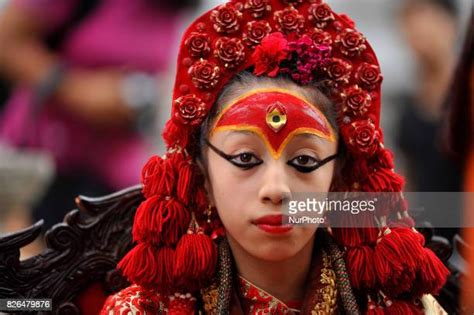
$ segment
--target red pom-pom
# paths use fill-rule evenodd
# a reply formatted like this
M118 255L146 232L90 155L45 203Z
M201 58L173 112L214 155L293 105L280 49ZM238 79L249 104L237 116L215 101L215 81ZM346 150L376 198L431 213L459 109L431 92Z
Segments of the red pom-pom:
M174 190L176 182L176 169L174 163L169 159L163 159L157 156L154 156L149 160L143 168L141 178L143 185L143 193L146 198L153 196L168 196L173 195Z
M187 288L195 288L209 279L214 275L217 259L217 253L216 246L213 242L210 237L202 233L188 233L181 238L176 248L176 260L175 277L177 282L181 285Z
M399 235L399 234L392 231L382 237L380 241L375 247L374 264L374 269L379 283L391 296L396 295L411 288L412 282L415 278L415 273L414 269L407 265L405 255L403 239Z
M348 248L346 255L346 261L348 270L351 280L351 284L357 289L361 289L365 288L372 289L374 288L376 282L376 278L373 266L374 264L374 249L369 246L360 246L356 247Z
M192 129L185 125L177 126L171 118L166 124L162 133L162 136L168 148L172 147L177 145L183 148L187 147Z
M382 168L377 168L376 170L371 172L365 180L361 183L362 191L369 192L398 192L402 190L404 183L404 179L399 175L390 169Z
M377 277L382 287L390 296L397 296L403 293L411 290L415 279L420 268L420 263L423 258L423 248L418 235L409 228L393 228L382 237L375 250L375 269Z
M329 224L332 228L332 232L333 236L339 244L352 247L363 245L374 245L378 236L378 228L374 228L374 215L369 212L361 212L357 215L353 215L348 212L342 211L337 211L328 213Z
M168 288L172 283L174 260L174 250L168 247L160 248L156 248L149 244L143 243L139 243L119 262L118 267L131 282L147 287L155 286L159 285L160 288Z
M332 235L337 242L339 244L345 246L351 246L349 247L359 246L364 244L361 233L362 233L360 228L331 228L332 232Z
M386 149L380 149L377 153L374 159L376 164L381 167L384 168L389 169L393 169L394 167L393 157L393 153L390 151Z
M418 297L424 294L432 294L437 295L445 283L450 272L437 256L428 248L423 248L424 257L419 261L420 267L419 273L415 284L415 292Z
M136 212L132 232L134 240L159 245L163 244L170 245L176 244L179 239L186 231L190 222L190 214L181 203L173 199L165 199L156 195L144 201L139 207Z
M177 183L176 192L177 198L186 204L190 204L192 200L194 188L195 188L195 181L197 169L191 162L190 159L185 159L184 158L175 165L177 165L178 179Z

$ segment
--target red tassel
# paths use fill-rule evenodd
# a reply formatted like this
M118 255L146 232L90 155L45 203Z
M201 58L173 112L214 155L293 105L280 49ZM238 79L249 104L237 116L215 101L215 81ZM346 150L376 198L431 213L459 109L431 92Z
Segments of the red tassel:
M372 213L364 213L362 212L357 215L352 215L346 212L329 212L329 225L333 226L332 228L333 236L339 244L346 246L353 247L365 245L374 245L377 240L379 229L374 227L374 217Z
M167 288L172 284L172 280L174 261L174 253L173 249L167 247L158 249L149 244L143 243L139 243L118 263L118 268L122 270L124 275L132 282L147 287L152 287L159 285L160 288Z
M173 284L174 267L175 257L175 250L169 247L163 247L158 250L157 267L158 271L157 272L158 276L157 277L157 283L162 287L168 287Z
M353 165L351 169L352 174L358 182L359 181L364 181L371 172L368 164L368 160L367 159L359 158L353 162Z
M177 145L183 148L186 148L188 144L190 136L189 136L192 130L188 127L184 125L179 125L181 126L176 125L172 119L167 121L167 122L162 133L162 136L168 148Z
M189 160L184 160L179 163L177 168L178 170L178 177L176 193L178 199L182 201L183 203L188 204L192 201L192 197L193 191L195 187L194 182L196 170L194 166L190 162Z
M359 246L363 245L363 240L361 234L360 228L332 228L332 234L334 238L340 245L352 247Z
M376 282L376 278L373 266L374 266L374 249L369 246L360 246L356 247L348 248L346 255L346 261L348 270L351 280L351 284L357 289L364 289L362 288L373 289Z
M420 296L424 294L432 294L437 295L445 283L450 272L446 267L439 259L431 250L427 248L423 248L424 257L420 261L420 270L417 279L415 283L415 290L416 296Z
M399 175L390 169L383 168L379 168L369 174L366 180L361 183L362 191L371 192L398 192L402 190L404 183L404 179Z
M168 159L163 159L157 156L153 156L145 165L142 170L142 174L141 179L144 186L143 189L143 193L147 198L158 195L161 196L172 196L175 188L176 174L175 166L172 160Z
M397 233L390 232L381 238L379 243L375 246L374 264L374 268L378 281L383 288L391 287L401 285L400 281L404 268L403 263L400 259L400 247L402 246L402 242Z
M417 232L410 228L398 227L391 229L392 233L396 233L400 238L402 242L403 246L400 247L401 254L402 254L408 268L414 271L418 268L420 262L423 257L423 252L424 238L422 234Z
M179 242L176 248L176 259L175 278L181 285L187 288L198 286L204 281L208 280L214 275L217 259L217 252L216 247L210 237L202 233L198 233L188 232L188 234L184 235Z
M142 170L141 177L141 181L143 184L143 193L146 198L150 197L157 191L158 191L157 187L160 182L156 179L163 173L163 159L158 156L152 156L145 165Z
M173 199L167 200L157 196L153 196L142 203L137 210L134 221L132 233L135 241L147 242L156 245L166 244L167 245L173 245L177 243L179 239L186 231L190 222L190 214L182 204Z
M383 168L390 169L394 169L393 154L390 150L386 149L379 149L374 159L376 164L381 167Z

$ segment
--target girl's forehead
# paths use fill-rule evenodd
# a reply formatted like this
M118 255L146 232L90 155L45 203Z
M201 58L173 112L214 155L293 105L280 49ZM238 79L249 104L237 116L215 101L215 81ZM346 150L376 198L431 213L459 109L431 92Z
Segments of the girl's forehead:
M275 159L279 158L287 145L297 136L306 134L315 136L326 140L330 142L335 142L336 138L335 132L324 114L314 104L290 91L279 89L259 89L250 92L236 99L219 114L211 130L210 136L222 132L245 132L255 134L263 141L270 151Z

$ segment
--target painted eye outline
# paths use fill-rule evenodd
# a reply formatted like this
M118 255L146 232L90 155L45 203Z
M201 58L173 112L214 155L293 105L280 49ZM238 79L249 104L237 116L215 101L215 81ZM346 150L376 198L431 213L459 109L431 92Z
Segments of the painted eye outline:
M249 170L263 163L263 160L258 159L253 153L249 152L243 152L238 154L232 155L227 154L219 149L213 145L206 139L205 142L209 147L211 149L217 154L229 162L238 167L244 170ZM238 163L240 162L235 161L235 159L244 155L247 154L256 159L257 161L253 163Z
M234 165L245 170L248 170L263 163L263 160L257 158L253 153L249 152L243 152L235 155L231 155L227 156L229 157L228 161ZM252 163L250 162L246 162L240 163L235 160L235 159L243 156L245 155L249 155L251 159L253 158L257 161Z
M263 163L263 160L258 159L253 153L249 152L244 152L234 155L230 155L220 150L209 142L206 138L205 142L207 146L217 154L229 162L238 167L244 170L248 170ZM338 157L338 153L330 156L322 160L318 160L310 156L306 155L301 155L294 158L287 162L287 166L288 165L293 167L300 172L305 173L309 173L321 167L327 163ZM317 164L310 167L305 167L300 165L296 165L290 162L297 158L302 156L307 156L317 161ZM234 159L243 155L248 154L256 158L257 162L249 164L242 164L235 161Z
M287 164L288 165L294 168L298 171L302 173L309 173L314 171L331 161L338 157L338 153L335 154L330 156L322 160L319 160L311 156L307 155L300 155L288 161ZM291 162L302 156L311 158L311 159L315 160L315 164L311 166L306 166L298 165Z
M320 162L320 160L312 156L304 154L301 154L289 160L286 164L294 168L300 172L304 173L308 173L312 171L319 166ZM309 160L309 165L305 165L297 164L299 158L303 158L301 157L308 158Z

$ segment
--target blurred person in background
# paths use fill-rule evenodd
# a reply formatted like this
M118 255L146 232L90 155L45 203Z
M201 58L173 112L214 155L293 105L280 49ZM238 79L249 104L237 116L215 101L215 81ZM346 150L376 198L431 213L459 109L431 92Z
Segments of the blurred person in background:
M417 63L417 75L415 89L411 94L402 95L399 101L402 108L396 138L401 151L406 161L405 175L408 182L407 191L422 192L461 191L461 171L459 165L450 159L443 151L440 129L443 119L443 105L448 89L457 55L458 17L457 7L454 0L408 0L403 2L400 14L400 25L403 33ZM428 203L422 204L432 216L443 217L446 213L437 213L436 207ZM450 240L457 229L443 229L438 232Z
M181 15L184 9L190 9L198 5L198 1L192 0L86 0L17 0L8 2L2 11L0 18L0 76L7 79L13 89L0 114L0 142L16 148L35 148L49 152L53 156L57 175L45 196L33 211L34 220L44 219L46 229L63 219L64 213L74 207L74 199L78 194L101 195L138 183L140 179L137 175L151 148L140 131L154 115L153 110L159 103L157 94L160 84L156 76L168 69L170 47L179 35Z

